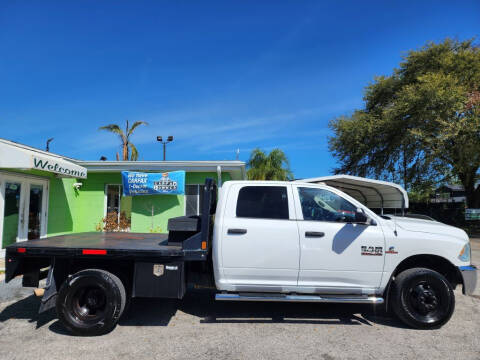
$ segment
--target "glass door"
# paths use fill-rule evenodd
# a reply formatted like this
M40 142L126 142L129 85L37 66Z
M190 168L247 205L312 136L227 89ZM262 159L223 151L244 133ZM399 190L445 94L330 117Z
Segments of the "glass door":
M9 245L18 241L30 240L46 236L47 205L48 195L48 181L42 179L32 178L25 176L6 175L0 174L0 237L2 241L1 246L2 249Z
M42 216L45 211L43 206L44 188L44 184L39 184L29 183L29 196L27 214L28 214L26 227L28 240L40 238L43 234L43 229L44 225L42 220Z
M3 227L2 242L2 249L9 245L14 243L17 241L19 233L19 226L21 215L21 202L22 186L21 182L7 181L4 184L4 192L3 219L2 223Z

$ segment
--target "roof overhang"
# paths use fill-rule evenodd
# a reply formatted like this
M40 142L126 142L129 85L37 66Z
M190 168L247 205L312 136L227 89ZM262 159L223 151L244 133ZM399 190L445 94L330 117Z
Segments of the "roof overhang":
M0 168L6 168L24 170L36 170L54 173L62 177L83 178L87 178L87 169L73 162L69 159L56 154L44 151L6 140L0 138Z
M189 172L226 172L230 173L233 180L242 180L246 178L245 163L241 161L76 161L76 163L86 168L91 172L117 172L124 171L163 172L181 170Z
M298 180L299 182L316 183L324 183L329 186L337 188L354 198L365 205L369 208L377 208L381 209L388 208L397 208L399 209L408 208L409 204L408 195L404 188L395 183L371 179L348 175L335 175Z

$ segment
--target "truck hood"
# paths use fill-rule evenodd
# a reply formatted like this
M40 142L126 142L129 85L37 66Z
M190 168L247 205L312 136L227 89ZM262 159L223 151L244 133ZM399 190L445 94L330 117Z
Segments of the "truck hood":
M463 229L458 228L435 221L412 218L401 217L388 215L390 217L393 224L396 222L396 226L409 231L443 235L444 236L450 236L465 241L470 240L467 234Z

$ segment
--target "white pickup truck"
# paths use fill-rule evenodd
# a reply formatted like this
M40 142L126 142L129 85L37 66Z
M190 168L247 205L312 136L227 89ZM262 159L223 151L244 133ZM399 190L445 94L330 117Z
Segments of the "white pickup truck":
M18 243L6 248L6 281L22 273L24 286L37 287L42 276L48 279L40 310L56 307L59 318L67 329L76 334L85 335L103 334L113 329L131 297L151 297L182 298L187 290L194 287L211 288L217 300L353 303L388 304L402 321L415 328L432 328L441 326L449 320L454 310L454 287L462 285L464 294L472 294L476 284L476 269L471 263L469 238L463 230L434 221L387 215L378 215L366 206L368 194L363 203L335 187L307 182L229 181L218 192L214 183L210 178L205 184L201 216L173 218L169 223L169 234L101 233L74 234ZM49 266L48 274L40 271ZM343 185L345 191L353 188Z

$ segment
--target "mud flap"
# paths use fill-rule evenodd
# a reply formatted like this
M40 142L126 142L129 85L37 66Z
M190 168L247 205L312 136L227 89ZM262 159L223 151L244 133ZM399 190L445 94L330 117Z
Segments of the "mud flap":
M392 276L387 284L386 288L384 292L385 306L385 311L387 312L389 311L390 301L390 292L392 284L395 280L395 278L396 277Z
M7 254L6 259L6 271L5 282L7 283L13 279L18 273L18 271L21 267L21 260L18 258L14 256L9 256L8 252Z
M39 309L39 313L42 313L56 306L56 301L59 288L67 277L66 267L64 261L57 261L53 258L47 277L45 292L41 300L41 304Z

